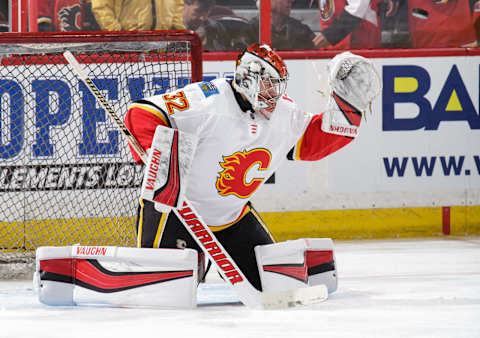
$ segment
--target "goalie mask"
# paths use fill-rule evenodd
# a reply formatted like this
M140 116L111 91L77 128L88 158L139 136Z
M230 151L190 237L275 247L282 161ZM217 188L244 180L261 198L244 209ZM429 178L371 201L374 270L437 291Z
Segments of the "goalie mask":
M255 43L251 45L238 56L233 84L236 91L243 95L246 100L251 104L254 111L263 115L266 119L270 119L272 113L276 106L277 102L285 93L288 78L288 74L286 66L280 56L267 45L260 45Z

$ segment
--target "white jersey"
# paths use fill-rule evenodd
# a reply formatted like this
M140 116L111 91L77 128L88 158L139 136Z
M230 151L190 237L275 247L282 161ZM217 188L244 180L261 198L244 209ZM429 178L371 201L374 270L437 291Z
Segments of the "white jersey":
M147 106L151 103L158 112L154 112L165 124L182 131L198 135L199 139L186 190L186 197L210 226L222 226L235 221L240 215L247 202L258 188L268 179L286 158L287 153L293 148L302 135L311 119L311 115L303 113L291 99L285 96L279 100L270 121L258 114L242 111L228 79L217 79L210 82L194 83L174 92L151 97L142 101L141 105Z

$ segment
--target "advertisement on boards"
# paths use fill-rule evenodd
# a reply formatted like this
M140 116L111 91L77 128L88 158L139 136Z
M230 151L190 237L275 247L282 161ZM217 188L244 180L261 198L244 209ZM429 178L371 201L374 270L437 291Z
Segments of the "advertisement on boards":
M275 174L275 184L265 184L256 199L257 204L268 211L384 207L432 206L445 204L462 205L475 205L480 203L480 122L479 109L480 57L425 57L372 59L383 82L382 92L373 103L371 112L366 114L358 138L351 144L321 161L313 163L287 163ZM320 113L325 108L328 90L326 66L329 60L286 60L290 75L287 92L305 111ZM214 76L224 76L232 73L233 62L207 62L204 68ZM296 198L289 198L293 192Z
M464 205L479 205L480 175L479 63L476 57L433 57L426 58L388 59L374 60L382 76L383 91L374 104L374 112L367 116L367 122L354 144L330 160L328 183L330 191L342 193L355 193L369 194L376 194L376 200L370 200L371 204L391 206L428 206L445 204ZM349 170L345 163L354 163L355 170Z
M480 205L480 123L479 110L480 56L464 56L460 57L377 58L372 60L383 82L383 90L372 104L372 112L366 114L359 136L351 144L321 161L312 163L287 162L264 185L255 198L255 204L260 211L282 211L356 208L429 206L446 204L457 205ZM67 82L54 78L45 78L41 69L28 78L29 83L20 85L16 76L1 79L2 110L10 114L2 129L0 149L3 156L0 169L0 192L15 195L24 190L58 194L61 190L67 196L73 190L88 197L93 195L88 191L115 188L128 189L130 195L135 194L141 182L142 168L132 162L126 143L101 108L92 104L91 93L77 80ZM325 108L328 97L327 70L328 60L294 60L286 59L290 75L287 92L303 110L320 114ZM92 75L94 81L107 96L108 101L117 109L126 104L125 100L135 100L143 96L159 94L158 85L166 81L159 73L130 79L124 78L120 69L118 75L105 78L104 74ZM233 77L235 61L204 61L204 80L208 81L218 77ZM58 145L68 139L70 143L61 145L68 154L61 159L58 154ZM142 93L130 90L140 82L144 84ZM20 106L36 106L35 112L25 112ZM55 104L47 106L41 103L48 99ZM35 96L27 96L23 88L27 88ZM25 114L35 114L35 118L26 118ZM48 109L56 106L55 114ZM25 72L16 66L15 72ZM22 102L23 99L37 102Z
M383 90L375 105L373 116L364 127L361 135L354 146L338 156L333 163L335 169L330 172L329 180L333 181L332 190L342 192L417 191L461 190L480 188L480 119L478 111L478 102L479 66L465 58L461 59L439 58L431 59L408 59L408 63L391 60L383 60L381 67ZM339 163L347 160L356 163L356 171L347 173Z

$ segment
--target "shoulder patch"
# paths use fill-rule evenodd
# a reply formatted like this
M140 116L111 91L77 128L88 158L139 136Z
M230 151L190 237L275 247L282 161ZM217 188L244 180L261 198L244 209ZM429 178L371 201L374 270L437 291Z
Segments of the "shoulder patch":
M204 94L207 98L212 95L219 94L218 88L211 82L202 82L198 84L200 88Z

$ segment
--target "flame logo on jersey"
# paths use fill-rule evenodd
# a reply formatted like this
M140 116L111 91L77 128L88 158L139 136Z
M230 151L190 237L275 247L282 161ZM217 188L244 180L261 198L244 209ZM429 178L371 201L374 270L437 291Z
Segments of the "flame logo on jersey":
M224 169L217 178L216 187L220 195L225 196L232 194L240 198L247 198L252 195L265 179L263 178L253 178L247 184L246 179L247 174L253 166L258 165L258 170L262 171L267 169L271 160L271 154L267 149L261 148L257 148L249 151L236 152L232 155L223 157L223 162L220 162L220 166Z
M320 18L325 21L331 18L334 12L335 7L334 2L334 0L321 0L320 3Z

